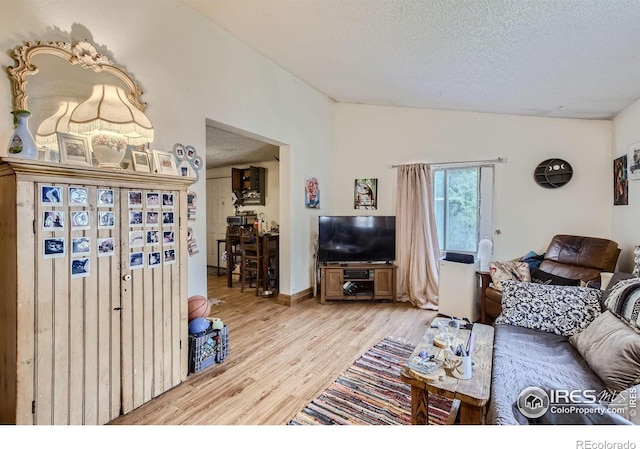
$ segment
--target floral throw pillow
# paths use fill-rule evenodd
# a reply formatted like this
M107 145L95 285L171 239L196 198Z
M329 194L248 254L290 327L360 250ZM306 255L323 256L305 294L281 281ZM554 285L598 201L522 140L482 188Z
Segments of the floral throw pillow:
M509 261L507 262L490 262L489 267L490 275L492 280L493 288L500 291L502 290L502 281L507 280L512 280L524 282L530 282L531 278L529 264L525 262L513 261Z
M588 326L601 312L601 307L600 303L602 292L596 289L573 286L559 286L504 280L502 284L502 313L495 319L495 324L506 324L553 333L568 337L578 334Z

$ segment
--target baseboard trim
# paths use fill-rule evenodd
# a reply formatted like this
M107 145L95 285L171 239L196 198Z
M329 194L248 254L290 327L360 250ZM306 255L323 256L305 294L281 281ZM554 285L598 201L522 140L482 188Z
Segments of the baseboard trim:
M279 293L277 297L274 301L278 304L289 306L293 306L301 302L306 299L313 297L313 292L311 287L308 288L297 293L293 295L289 295L281 293Z

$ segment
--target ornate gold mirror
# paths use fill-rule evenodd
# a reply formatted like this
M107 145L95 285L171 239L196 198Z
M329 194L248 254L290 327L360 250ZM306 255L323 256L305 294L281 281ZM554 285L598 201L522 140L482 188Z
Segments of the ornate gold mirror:
M133 105L143 112L147 104L141 101L142 90L129 74L104 55L99 54L93 45L86 41L77 43L57 42L29 42L13 50L12 55L16 65L8 68L13 97L13 110L29 110L32 115L28 126L34 136L41 121L56 113L62 101L73 101L80 103L88 98L92 92L92 86L96 84L112 84L122 88Z

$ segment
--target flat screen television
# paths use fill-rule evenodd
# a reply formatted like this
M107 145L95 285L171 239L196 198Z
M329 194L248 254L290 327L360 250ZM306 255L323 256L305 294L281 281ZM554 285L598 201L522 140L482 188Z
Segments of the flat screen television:
M318 260L322 263L375 262L390 262L395 261L395 239L396 235L395 216L319 216L319 223Z

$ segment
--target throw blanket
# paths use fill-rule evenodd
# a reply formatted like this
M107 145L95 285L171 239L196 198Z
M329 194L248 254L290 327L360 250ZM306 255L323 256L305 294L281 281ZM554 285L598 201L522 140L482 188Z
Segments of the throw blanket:
M633 278L620 281L613 286L604 302L605 307L624 321L631 326L640 329L640 323L639 319L640 311L640 278Z

